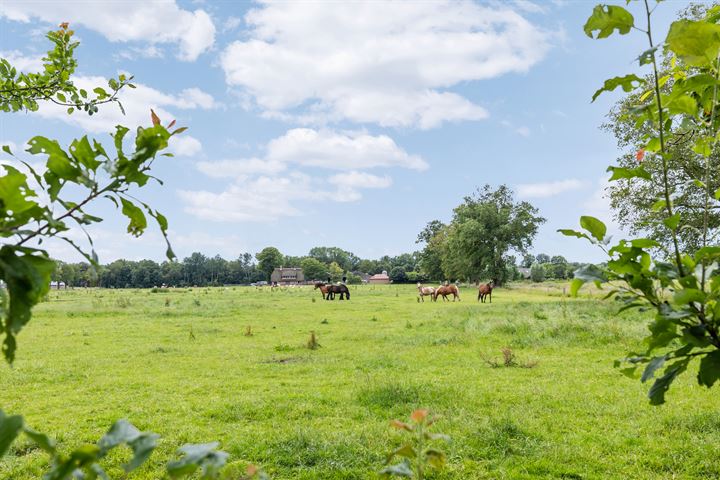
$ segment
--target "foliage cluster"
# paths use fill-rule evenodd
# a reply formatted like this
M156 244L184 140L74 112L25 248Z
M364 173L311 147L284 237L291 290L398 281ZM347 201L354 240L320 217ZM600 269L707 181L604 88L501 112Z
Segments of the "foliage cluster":
M712 159L720 132L720 121L717 116L720 82L720 6L711 7L700 19L683 18L672 23L664 42L657 44L652 35L652 10L646 0L644 25L637 24L632 14L620 6L596 6L584 28L589 37L605 38L614 33L626 34L635 29L647 38L647 49L637 57L638 65L652 69L646 78L633 74L608 79L593 97L620 88L634 95L633 102L621 113L638 131L637 139L641 147L635 155L637 167L610 166L611 181L621 180L634 183L653 182L656 186L650 210L654 212L653 231L661 232L667 243L648 237L629 240L623 239L612 245L605 225L596 218L585 216L579 220L584 232L561 230L563 234L586 239L606 251L609 259L605 267L589 266L576 271L571 290L574 294L585 282L611 283L608 295L622 304L621 309L649 309L656 313L643 351L630 353L618 366L630 365L622 371L631 376L644 364L641 381L655 380L647 395L653 405L665 403L665 394L676 379L691 366L691 360L698 359L697 383L711 388L720 377L720 278L717 274L720 255L712 213L718 206L720 191L714 179L717 173ZM702 192L697 205L699 218L692 222L679 206L684 197L672 174L686 162L685 154L691 156L697 169L685 172L693 184ZM668 70L661 75L657 57L662 46L668 62ZM682 241L682 230L693 230L692 241ZM684 142L688 147L680 152L672 147ZM645 166L650 163L655 167L649 170Z

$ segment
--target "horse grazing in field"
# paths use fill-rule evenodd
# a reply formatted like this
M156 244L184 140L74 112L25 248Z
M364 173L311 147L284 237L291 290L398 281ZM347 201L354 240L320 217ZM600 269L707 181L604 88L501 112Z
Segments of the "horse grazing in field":
M478 287L478 300L485 304L485 298L488 297L491 304L492 302L492 291L495 285L493 280L486 284L480 284Z
M320 289L323 299L334 299L334 295L333 298L329 298L330 294L328 289L328 285L322 282L316 282L314 285L314 289Z
M435 290L433 287L423 287L421 283L417 282L417 287L419 294L418 300L424 302L424 296L430 296L431 300L434 300L434 296Z
M450 284L448 285L443 285L435 289L433 301L437 301L438 296L442 294L443 301L447 301L447 296L453 294L453 303L456 299L460 301L459 291L457 286L454 284Z
M347 286L343 284L339 284L337 285L327 285L328 293L328 299L332 295L333 300L335 294L340 294L340 301L345 299L350 300L350 292Z

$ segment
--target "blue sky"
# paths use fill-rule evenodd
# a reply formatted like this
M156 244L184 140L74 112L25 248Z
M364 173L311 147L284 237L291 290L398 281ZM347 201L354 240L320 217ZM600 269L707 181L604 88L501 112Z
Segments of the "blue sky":
M597 261L603 256L584 242L562 237L554 230L576 226L581 214L612 220L602 193L606 168L619 153L611 136L598 128L617 95L606 95L591 105L590 97L606 78L639 71L634 58L647 47L641 33L601 40L588 39L581 29L595 2L588 1L400 2L355 2L67 1L61 2L0 0L0 55L31 72L49 46L42 34L63 21L70 22L80 40L76 84L96 86L123 71L135 75L139 89L123 92L126 116L110 105L92 118L44 106L37 112L0 115L0 141L21 152L23 143L38 133L66 143L86 133L106 142L115 123L132 127L149 123L149 108L189 128L171 148L177 156L157 163L156 173L166 184L145 189L140 195L168 216L174 248L181 258L194 251L231 258L272 245L289 255L303 255L313 246L338 246L369 258L413 251L417 234L430 219L450 220L452 208L483 183L511 185L520 198L534 203L547 219L535 240L534 253L561 254L573 261ZM92 230L102 263L120 258L162 260L166 246L155 229L136 240L124 233L125 223L110 204L94 208L108 220ZM660 39L685 2L667 1L656 9L654 30ZM53 244L51 253L64 260L79 260L69 247ZM629 7L640 20L639 1Z

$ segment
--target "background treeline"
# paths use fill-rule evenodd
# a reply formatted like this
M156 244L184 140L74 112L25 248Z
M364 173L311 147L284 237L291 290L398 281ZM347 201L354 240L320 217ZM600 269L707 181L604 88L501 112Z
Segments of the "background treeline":
M87 263L73 263L59 262L53 280L63 282L69 287L82 286L113 288L149 288L162 285L183 287L190 286L217 286L231 284L248 284L268 280L273 268L281 266L302 268L306 279L339 281L345 275L350 283L362 283L361 273L372 275L386 270L394 283L439 282L445 278L431 278L421 265L421 252L406 253L396 256L384 256L379 259L362 259L352 253L336 247L315 247L305 256L285 256L275 247L267 247L257 254L245 253L232 260L227 260L218 255L212 257L196 252L178 262L156 262L152 260L129 261L121 259L94 269ZM567 262L562 256L536 255L525 255L520 265L515 265L513 257L508 268L508 279L519 280L524 278L520 268L532 268L533 280L572 278L572 273L580 264Z

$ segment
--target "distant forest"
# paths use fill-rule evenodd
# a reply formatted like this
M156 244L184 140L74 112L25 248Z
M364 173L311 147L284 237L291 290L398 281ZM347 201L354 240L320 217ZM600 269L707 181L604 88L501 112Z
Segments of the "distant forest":
M131 261L122 259L94 268L86 262L76 263L59 262L53 280L69 287L146 288L164 285L181 287L194 286L218 286L232 284L242 285L268 280L273 269L280 266L302 268L307 280L327 280L337 281L346 276L349 284L362 283L359 274L374 274L386 271L394 283L439 282L445 278L430 278L423 266L421 252L406 253L396 256L384 256L376 260L363 259L352 253L336 247L315 247L305 256L285 256L275 247L267 247L257 254L245 253L232 260L227 260L218 255L211 258L197 251L180 261L159 263L152 260ZM566 262L563 256L536 255L525 255L518 263L513 256L508 263L508 278L514 280L525 279L529 273L522 268L531 269L533 280L572 278L572 273L580 264Z

